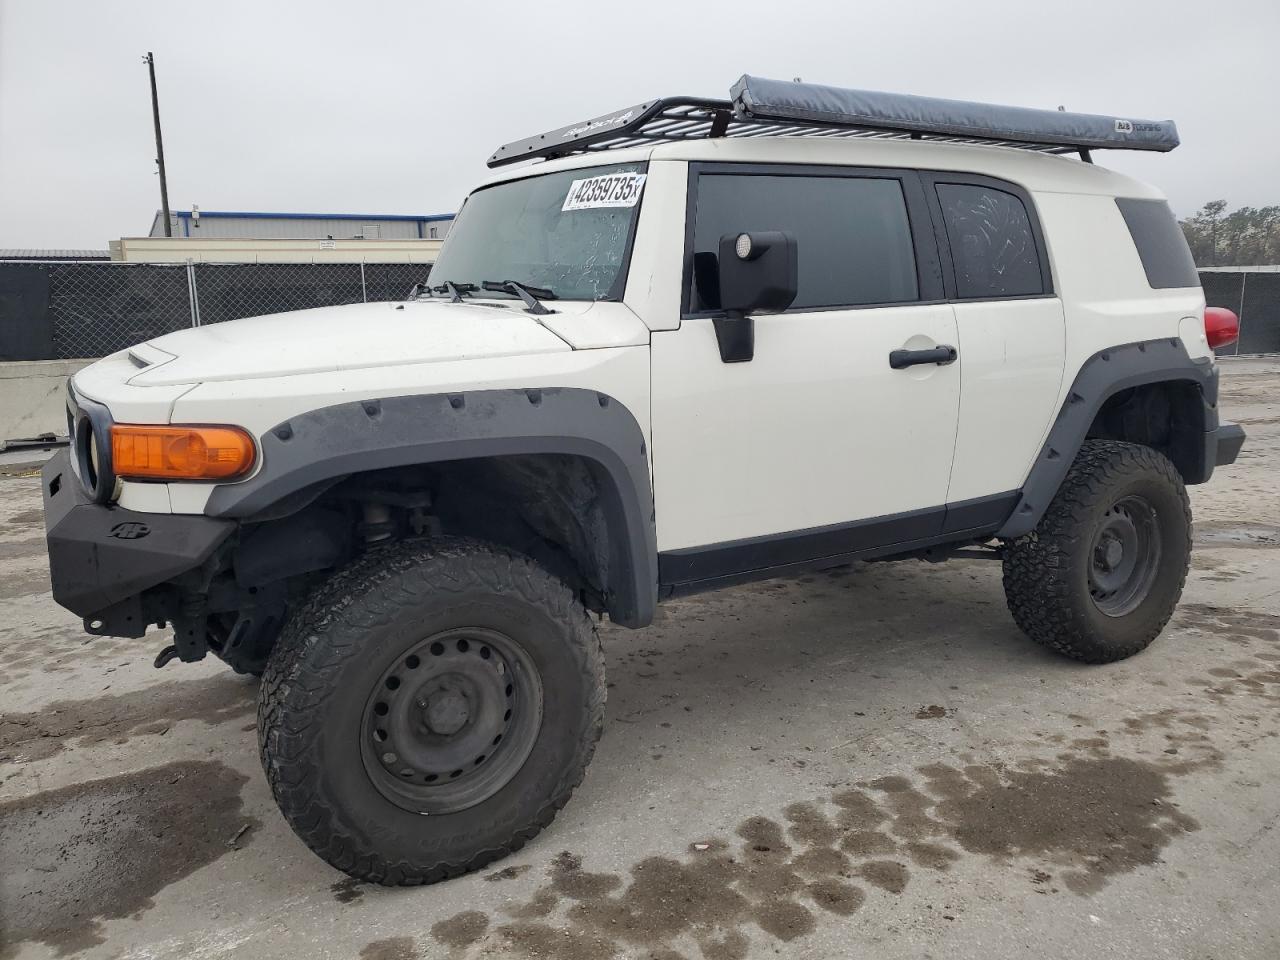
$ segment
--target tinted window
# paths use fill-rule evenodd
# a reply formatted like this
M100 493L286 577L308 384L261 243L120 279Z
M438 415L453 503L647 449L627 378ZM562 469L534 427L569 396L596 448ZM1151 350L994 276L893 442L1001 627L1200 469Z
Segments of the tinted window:
M987 186L938 183L936 190L942 209L953 260L959 298L978 298L1033 296L1045 291L1037 246L1026 209L1018 196Z
M1201 286L1194 261L1183 233L1167 202L1160 200L1118 198L1116 202L1129 230L1144 268L1149 286L1156 289Z
M798 250L798 294L792 308L893 303L918 299L915 257L901 184L897 180L841 177L721 175L705 174L698 179L694 235L694 289L691 301L693 311L719 308L716 272L720 236L748 231L783 230L795 233Z

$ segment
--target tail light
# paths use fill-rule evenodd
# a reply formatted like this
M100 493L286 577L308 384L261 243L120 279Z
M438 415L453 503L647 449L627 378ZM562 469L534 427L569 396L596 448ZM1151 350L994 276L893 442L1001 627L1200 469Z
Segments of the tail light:
M1215 350L1236 342L1239 337L1239 321L1235 313L1228 309L1219 307L1206 307L1204 314L1204 325L1206 337L1209 347Z
M171 480L229 480L245 475L255 464L256 450L253 440L245 431L233 427L140 425L114 424L111 428L112 457L116 475L125 478Z

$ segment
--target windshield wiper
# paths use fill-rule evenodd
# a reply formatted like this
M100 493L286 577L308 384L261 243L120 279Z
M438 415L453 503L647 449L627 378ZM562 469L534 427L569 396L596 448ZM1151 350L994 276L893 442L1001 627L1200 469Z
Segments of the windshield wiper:
M548 288L531 286L512 280L502 281L482 281L481 288L487 291L505 292L519 297L526 305L528 312L537 315L549 314L554 312L541 303L539 298L546 299L555 299L555 293Z
M479 289L475 284L466 282L458 283L448 280L444 280L441 284L428 288L433 293L449 293L452 302L456 303L463 302L462 293L471 293Z

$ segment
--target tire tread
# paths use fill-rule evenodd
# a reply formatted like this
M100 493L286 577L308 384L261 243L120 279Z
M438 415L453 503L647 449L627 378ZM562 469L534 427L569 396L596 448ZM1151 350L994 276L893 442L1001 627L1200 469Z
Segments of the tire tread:
M1163 454L1147 446L1119 441L1093 439L1084 442L1056 495L1034 531L1004 545L1003 583L1009 610L1020 629L1034 641L1067 657L1093 664L1115 662L1142 651L1160 634L1175 609L1189 565L1191 541L1191 510L1183 482L1174 465ZM1072 582L1069 559L1089 546L1089 514L1121 478L1139 473L1149 473L1175 490L1182 505L1186 542L1185 559L1171 605L1143 629L1134 631L1121 643L1101 641L1074 596L1079 586Z
M272 794L293 831L316 853L333 866L363 881L402 886L432 883L473 871L520 849L551 822L581 782L603 728L605 693L603 657L599 637L587 612L567 586L529 558L485 542L468 538L442 537L371 550L316 588L283 629L261 681L258 710L259 751ZM564 626L579 680L587 694L581 728L585 733L542 806L521 822L503 825L504 840L460 859L421 864L364 851L340 813L312 788L321 773L311 749L318 734L327 699L332 696L346 665L361 652L359 642L326 643L321 633L355 638L374 627L390 622L401 608L421 602L422 591L457 594L481 584L494 593L513 593Z

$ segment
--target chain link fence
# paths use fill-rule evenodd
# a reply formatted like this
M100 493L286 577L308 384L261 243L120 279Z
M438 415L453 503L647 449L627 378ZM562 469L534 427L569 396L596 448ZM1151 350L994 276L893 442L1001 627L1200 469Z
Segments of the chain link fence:
M0 262L0 360L80 359L100 357L175 330L241 318L325 306L404 299L415 284L427 281L431 264L396 263L144 264L81 261L77 262Z
M193 267L193 287L196 297L195 314L198 324L211 324L248 316L271 314L331 305L341 305L362 302L361 267L357 264L323 264L323 272L315 272L312 264L198 264Z
M1215 268L1201 271L1200 277L1208 306L1226 307L1236 313L1240 323L1240 337L1235 345L1216 351L1220 356L1245 355L1264 355L1280 353L1280 269L1273 267L1235 270L1228 268Z
M404 263L136 264L95 261L57 262L0 261L0 361L97 358L178 329L241 318L323 306L404 299L415 284L427 281L431 265ZM1219 352L1224 355L1280 353L1280 272L1218 268L1200 272L1208 304L1233 309L1241 319L1240 343Z
M105 264L85 262L50 265L49 270L49 294L47 320L53 345L52 359L100 357L126 347L191 325L189 273L184 265L130 265L132 269L101 269Z

